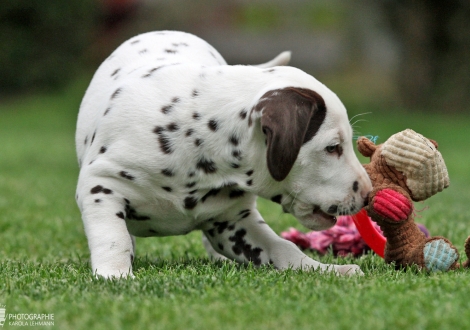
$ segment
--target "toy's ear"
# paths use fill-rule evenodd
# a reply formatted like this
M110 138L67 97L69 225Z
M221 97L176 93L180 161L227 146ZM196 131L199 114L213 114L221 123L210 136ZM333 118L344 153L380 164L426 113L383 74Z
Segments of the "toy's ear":
M358 150L363 156L367 157L371 157L375 151L377 147L372 141L364 137L360 137L357 141L357 146Z
M438 149L438 145L437 141L431 139L427 139L436 147L434 148Z

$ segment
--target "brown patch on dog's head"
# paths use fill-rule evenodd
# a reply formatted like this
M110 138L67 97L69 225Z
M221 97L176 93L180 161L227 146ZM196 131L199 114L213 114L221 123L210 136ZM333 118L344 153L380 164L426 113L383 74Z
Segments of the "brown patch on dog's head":
M264 94L258 103L254 108L254 111L262 111L261 123L261 127L267 139L267 163L271 176L277 181L281 181L285 179L292 168L302 145L313 138L322 124L326 116L326 107L323 98L317 93L309 89L290 87L272 90Z

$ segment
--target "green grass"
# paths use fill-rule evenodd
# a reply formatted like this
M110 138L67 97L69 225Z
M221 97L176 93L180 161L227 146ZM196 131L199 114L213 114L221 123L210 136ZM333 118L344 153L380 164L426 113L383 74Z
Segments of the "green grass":
M197 232L187 236L137 240L137 258L134 265L135 279L106 281L93 278L88 263L89 253L78 210L74 202L75 186L78 172L74 148L74 129L77 110L86 82L80 82L60 94L25 97L0 103L0 305L6 305L7 313L53 313L55 329L250 329L470 329L470 302L467 291L470 283L470 271L431 274L396 271L377 256L370 254L356 260L326 256L321 258L323 262L358 263L366 274L362 277L345 278L299 271L277 271L269 267L256 268L228 263L213 263L207 260ZM417 204L418 209L429 208L418 213L418 221L424 223L433 234L447 236L462 251L464 239L470 234L467 208L470 197L470 174L468 170L470 155L467 150L467 129L470 119L463 115L412 113L392 109L375 111L363 117L368 121L357 124L356 129L363 134L379 135L382 143L389 135L408 127L438 141L450 173L451 187L422 204ZM260 199L259 207L265 218L278 233L292 226L301 228L292 217L281 213L279 206ZM371 109L351 109L351 116ZM7 324L4 328L16 328Z

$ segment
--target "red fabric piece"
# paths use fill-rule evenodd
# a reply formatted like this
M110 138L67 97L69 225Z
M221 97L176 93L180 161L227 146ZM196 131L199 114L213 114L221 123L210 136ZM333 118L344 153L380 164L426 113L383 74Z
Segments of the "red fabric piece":
M384 217L391 219L395 221L401 221L406 220L411 212L412 208L410 201L404 196L400 193L394 190L390 189L384 189L377 192L374 198L373 203L373 207L375 212Z

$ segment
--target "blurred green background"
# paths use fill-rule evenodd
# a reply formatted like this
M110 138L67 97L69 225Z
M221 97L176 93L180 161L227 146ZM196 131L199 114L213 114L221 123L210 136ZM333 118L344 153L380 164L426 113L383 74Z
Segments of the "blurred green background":
M205 39L221 52L230 64L246 64L263 62L284 50L293 50L292 65L307 71L337 91L347 104L374 105L378 110L397 105L406 109L438 112L466 112L468 107L470 92L470 2L458 0L439 1L433 0L410 1L402 0L318 0L312 1L290 0L259 1L237 0L212 1L166 0L47 0L3 0L0 9L0 37L2 48L0 55L0 100L36 91L50 91L64 86L80 76L94 71L101 61L117 46L131 36L147 31L167 29L191 32Z

